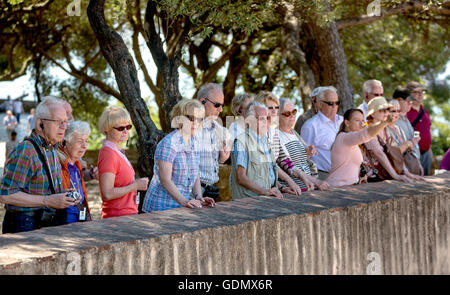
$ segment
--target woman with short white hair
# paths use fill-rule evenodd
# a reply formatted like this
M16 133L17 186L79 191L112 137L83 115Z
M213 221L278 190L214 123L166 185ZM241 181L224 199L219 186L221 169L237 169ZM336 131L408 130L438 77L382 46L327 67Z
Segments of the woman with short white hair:
M58 155L62 170L62 184L64 189L73 189L72 196L74 196L81 199L78 204L67 208L65 214L61 214L62 210L59 211L57 216L59 224L63 224L72 223L80 221L89 221L91 219L85 185L83 178L82 167L80 161L87 149L90 132L90 128L88 122L78 121L71 121L68 125L65 134L63 143L59 148Z

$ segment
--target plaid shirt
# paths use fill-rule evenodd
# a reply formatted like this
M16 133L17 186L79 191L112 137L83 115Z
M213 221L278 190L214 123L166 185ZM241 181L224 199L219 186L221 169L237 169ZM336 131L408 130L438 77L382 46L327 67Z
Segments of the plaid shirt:
M214 121L204 120L202 128L195 133L194 140L194 149L198 152L200 164L200 182L211 185L219 181L219 153L228 137L227 135L228 131L224 128Z
M177 188L187 201L190 199L192 189L196 180L199 175L199 161L198 154L194 149L194 141L191 136L190 146L185 143L179 131L175 130L162 139L158 144L155 152L154 163L154 173L145 197L142 209L146 212L166 210L181 207L181 206L166 190L162 185L160 181L158 160L168 162L172 164L172 172L171 179Z
M49 180L37 153L32 143L25 140L19 144L11 154L5 165L4 176L0 188L0 195L11 195L20 191L28 194L37 195L48 195L52 194L49 185ZM62 192L62 172L57 153L57 145L52 145L33 131L30 137L36 142L47 159L47 163L53 178L53 183L56 193ZM34 211L42 207L32 207L28 208L9 205L5 205L6 209L14 211Z

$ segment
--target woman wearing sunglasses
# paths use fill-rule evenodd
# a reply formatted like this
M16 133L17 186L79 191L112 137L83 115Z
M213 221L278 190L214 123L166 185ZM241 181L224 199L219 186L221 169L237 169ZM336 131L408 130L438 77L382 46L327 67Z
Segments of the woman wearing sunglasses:
M312 145L308 146L300 136L294 129L297 111L291 101L287 99L280 99L280 105L279 129L280 143L280 151L277 160L278 165L290 176L301 189L303 191L310 190L314 190L315 186L321 190L328 190L328 184L313 176L315 164L308 158L317 153ZM280 181L282 185L287 184L283 181Z
M101 217L105 218L128 215L133 215L138 213L138 208L139 198L136 191L146 191L149 179L145 177L135 180L135 172L130 162L121 148L121 145L127 141L129 136L129 131L132 127L129 113L125 109L118 107L109 107L101 115L98 123L99 129L106 137L104 141L98 157L98 166L100 193L103 201L102 208Z
M268 109L268 113L267 122L268 126L267 131L267 136L270 147L275 159L279 159L280 149L280 136L278 126L279 128L279 119L280 101L278 97L271 92L267 91L260 91L254 100L265 105ZM282 185L288 187L291 194L299 196L302 190L300 186L282 169L278 169L278 177ZM295 115L294 118L295 121Z
M187 99L183 99L174 106L170 114L171 122L171 126L176 129L170 133L159 142L155 151L154 162L154 171L153 176L145 197L142 209L145 212L168 210L181 207L194 208L200 208L204 206L215 207L214 199L207 197L203 198L200 180L199 159L199 154L194 148L194 135L200 127L205 114L204 106L197 100Z

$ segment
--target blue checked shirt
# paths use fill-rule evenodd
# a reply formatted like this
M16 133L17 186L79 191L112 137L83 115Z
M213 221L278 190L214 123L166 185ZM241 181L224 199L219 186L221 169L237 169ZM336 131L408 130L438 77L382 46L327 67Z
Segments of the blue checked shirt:
M181 206L166 190L162 185L160 179L158 160L168 162L172 164L172 174L171 179L177 188L187 201L190 199L192 189L196 180L199 175L199 160L197 152L194 149L194 141L192 137L189 145L186 144L178 130L174 130L160 141L157 146L154 159L154 173L145 197L142 209L146 212L167 210L180 207Z
M227 138L227 130L214 121L210 121L205 119L202 128L195 133L194 140L194 149L198 152L200 164L200 182L211 185L219 181L219 157L220 151L223 147L224 143Z

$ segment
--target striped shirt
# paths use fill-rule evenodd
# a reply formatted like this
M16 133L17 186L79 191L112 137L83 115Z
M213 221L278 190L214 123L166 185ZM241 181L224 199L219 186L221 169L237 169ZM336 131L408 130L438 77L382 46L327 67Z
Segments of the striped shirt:
M224 143L227 139L227 130L214 121L204 120L202 128L194 134L194 148L198 153L200 165L199 167L200 171L200 182L211 185L219 181L219 154L224 145Z
M290 175L293 172L300 169L306 173L306 174L311 175L309 164L307 161L307 157L306 146L299 140L295 134L290 134L279 130L280 144L279 154L278 161L282 169ZM296 177L292 177L293 179L300 188L306 188L306 186L301 179ZM292 162L293 166L289 165L284 165L281 163L285 163L286 158ZM288 184L280 179L281 184L286 185Z
M52 194L49 184L49 180L37 153L31 142L24 140L14 149L5 165L4 176L0 188L0 195L11 195L21 191L28 194L37 195L48 195ZM53 179L53 183L56 193L63 192L62 183L62 172L59 160L57 154L58 145L52 145L33 131L30 136L40 147L42 152L47 160L48 165ZM27 208L10 205L6 205L5 208L12 211L31 211L41 209L41 207L33 207Z
M277 129L270 127L267 132L269 144L270 144L270 147L274 155L274 158L277 159L279 155L280 147L280 140L279 129Z
M159 142L155 151L154 164L154 173L145 197L142 209L144 212L159 211L181 207L162 185L160 179L160 174L158 160L164 161L172 164L172 172L171 179L177 188L187 201L190 199L193 186L199 175L199 160L197 151L194 148L194 141L192 136L189 146L184 141L179 130L174 130Z

